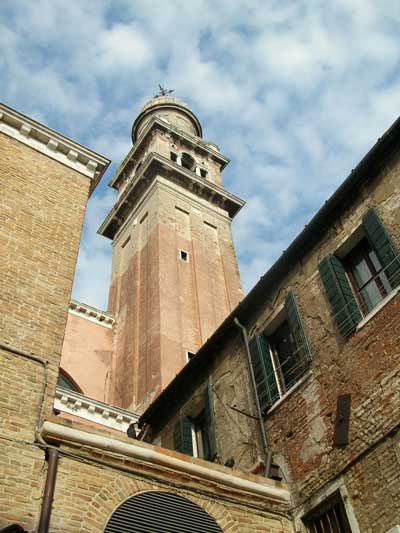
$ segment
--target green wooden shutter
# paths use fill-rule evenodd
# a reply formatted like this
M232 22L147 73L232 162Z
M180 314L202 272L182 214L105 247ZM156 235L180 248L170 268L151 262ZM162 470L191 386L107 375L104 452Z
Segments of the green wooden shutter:
M257 334L249 343L250 354L256 383L257 392L262 412L279 399L279 392L275 377L275 375L271 358L271 350L268 342L266 338L263 334Z
M288 370L290 374L289 381L294 379L297 381L309 366L311 359L311 353L301 319L299 311L293 292L291 290L285 299L285 315L289 325L290 331L293 337L296 348L295 368L289 368ZM285 378L285 383L287 383L287 378Z
M205 421L203 431L204 435L203 436L204 459L213 461L217 453L217 449L216 434L214 414L212 398L211 393L211 387L209 383L204 393L204 409Z
M174 432L173 436L174 440L174 447L176 451L189 455L193 456L192 428L192 423L187 417L183 417L179 419L174 428Z
M384 269L387 277L392 288L394 288L400 284L400 263L399 252L374 208L371 208L364 216L362 222L364 230L371 245L375 251Z
M319 271L325 288L326 294L332 308L335 320L340 331L343 336L348 336L355 328L362 318L357 302L354 296L348 280L343 266L339 259L332 254L323 260L319 265Z
M287 296L284 304L285 314L287 320L296 345L296 350L298 355L304 363L311 360L311 354L306 335L305 334L301 318L295 298L294 294L291 290Z

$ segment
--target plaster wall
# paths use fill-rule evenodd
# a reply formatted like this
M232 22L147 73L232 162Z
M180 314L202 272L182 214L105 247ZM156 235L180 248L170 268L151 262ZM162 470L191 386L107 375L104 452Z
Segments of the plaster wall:
M69 374L80 388L84 395L104 402L108 402L109 376L111 371L112 355L112 329L101 324L92 321L69 312L66 327L61 359L61 368Z

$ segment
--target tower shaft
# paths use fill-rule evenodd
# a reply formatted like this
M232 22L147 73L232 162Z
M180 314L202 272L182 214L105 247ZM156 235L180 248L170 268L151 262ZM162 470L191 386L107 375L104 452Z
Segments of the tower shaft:
M150 403L168 384L187 362L188 355L195 353L242 298L242 294L230 227L232 218L244 203L222 187L220 171L228 161L213 145L204 143L196 133L201 135L201 127L190 111L176 99L168 97L151 100L136 120L133 133L134 146L110 183L120 191L118 201L100 229L101 233L113 239L113 257L109 309L118 317L114 335L111 400L115 405L140 411Z

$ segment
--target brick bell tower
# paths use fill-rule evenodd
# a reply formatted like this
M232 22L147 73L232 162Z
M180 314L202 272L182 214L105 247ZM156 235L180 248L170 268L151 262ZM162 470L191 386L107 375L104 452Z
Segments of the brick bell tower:
M144 105L134 123L132 130L133 147L120 165L109 185L118 190L119 198L98 232L112 240L113 252L109 310L118 317L114 334L110 400L113 404L140 412L162 391L243 297L231 233L231 220L245 203L222 187L221 172L229 161L213 143L203 140L200 122L184 102L161 93Z

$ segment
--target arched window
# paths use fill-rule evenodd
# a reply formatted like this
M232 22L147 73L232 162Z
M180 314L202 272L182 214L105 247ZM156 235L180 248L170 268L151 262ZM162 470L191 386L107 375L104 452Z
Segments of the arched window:
M172 493L151 491L139 494L128 499L115 510L107 524L104 533L169 533L173 532L186 533L224 533L212 517L200 507L184 497Z
M196 162L194 158L190 155L187 153L183 153L182 152L181 161L182 166L194 172L196 167Z
M66 371L61 368L60 368L58 380L57 385L62 388L76 392L80 393L84 392L82 390L76 383L73 379Z

